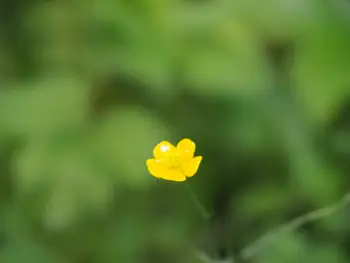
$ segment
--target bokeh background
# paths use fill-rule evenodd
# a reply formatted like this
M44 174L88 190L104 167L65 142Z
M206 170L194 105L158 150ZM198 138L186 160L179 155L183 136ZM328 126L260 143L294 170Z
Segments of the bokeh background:
M242 262L236 255L261 234L300 215L336 202L349 190L350 161L350 2L343 0L217 0L0 0L0 263L179 263ZM350 261L350 214L345 207L327 217L280 236L246 262L267 263L346 263ZM197 154L204 157L198 173L188 181L198 198L213 216L209 221L202 218L184 184L158 180L148 173L144 162L152 156L153 147L163 139L175 143L186 136L197 143Z

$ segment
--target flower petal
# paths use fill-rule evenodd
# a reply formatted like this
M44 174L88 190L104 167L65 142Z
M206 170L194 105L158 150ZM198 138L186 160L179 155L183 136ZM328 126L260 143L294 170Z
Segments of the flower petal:
M152 175L157 178L160 178L165 174L166 170L164 166L158 160L154 159L148 159L146 163L148 170L151 174Z
M192 177L197 171L202 160L202 156L198 156L194 158L193 158L189 161L186 162L182 164L182 170L184 174L188 177Z
M173 170L169 169L163 174L162 178L166 180L174 181L178 182L182 182L186 180L186 176L182 173L180 169L177 169Z
M194 142L189 139L185 138L186 139L182 139L177 145L177 148L179 152L180 156L183 161L187 161L193 158L195 150L196 147Z
M158 159L162 159L168 157L175 149L175 148L170 142L166 141L162 141L155 147L153 153L155 158Z

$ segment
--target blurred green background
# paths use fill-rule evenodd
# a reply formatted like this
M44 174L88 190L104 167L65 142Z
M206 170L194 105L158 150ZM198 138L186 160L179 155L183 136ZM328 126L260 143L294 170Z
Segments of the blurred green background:
M262 233L307 212L338 201L348 191L350 167L350 2L343 0L217 0L0 0L0 263L194 263L227 262ZM348 209L343 209L324 219L306 225L294 232L284 235L248 261L260 263L350 263L350 220ZM194 205L184 184L158 180L147 172L145 161L152 156L153 147L163 139L175 143L186 136L197 143L196 155L203 155L203 162L197 174L189 182L203 204L214 216L209 220L204 220Z

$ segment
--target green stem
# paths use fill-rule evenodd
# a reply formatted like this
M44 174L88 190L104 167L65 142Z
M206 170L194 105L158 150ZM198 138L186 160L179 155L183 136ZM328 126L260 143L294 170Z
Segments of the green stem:
M262 250L269 244L274 241L282 234L291 232L297 229L303 225L312 222L319 220L332 215L336 212L340 210L350 204L350 193L348 193L338 202L334 204L327 207L312 211L306 214L296 218L288 223L281 226L270 231L263 235L254 242L242 250L240 255L242 260L247 261L252 258Z
M188 181L186 181L186 185L188 190L195 205L205 220L209 220L211 217L211 216L207 211L203 205L202 205L197 196L193 190L191 186Z

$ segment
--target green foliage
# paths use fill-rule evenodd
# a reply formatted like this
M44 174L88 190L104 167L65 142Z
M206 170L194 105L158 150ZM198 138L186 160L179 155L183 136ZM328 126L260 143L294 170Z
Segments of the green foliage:
M122 0L31 1L27 3L16 0L0 8L0 262L70 263L155 262L202 262L205 254L214 257L233 255L261 233L300 214L338 200L347 191L350 151L349 109L350 83L350 26L346 12L331 1L242 1ZM349 262L347 242L350 237L346 211L340 211L330 217L280 237L252 261L257 263L302 262ZM152 148L162 140L176 141L187 136L196 142L198 154L204 157L198 173L190 181L203 203L215 216L209 223L201 219L183 185L159 180L148 174L145 163L152 155Z

